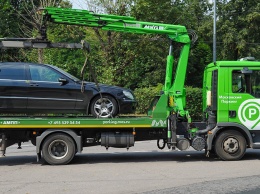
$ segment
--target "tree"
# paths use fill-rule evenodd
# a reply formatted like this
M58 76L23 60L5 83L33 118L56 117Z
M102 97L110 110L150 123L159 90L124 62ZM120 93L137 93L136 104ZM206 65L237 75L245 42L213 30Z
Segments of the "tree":
M56 6L65 7L71 7L71 4L66 0L39 0L41 1L35 0L26 0L28 1L24 1L21 3L22 9L16 11L23 20L23 24L21 26L22 32L23 30L24 37L38 37L44 39L45 39L45 37L41 37L41 29L43 26L42 15L38 13L39 9L40 8L49 7L47 6L54 7L58 7ZM43 49L38 49L38 61L39 63L43 63L44 57L43 53Z
M9 37L19 37L21 33L19 27L19 18L17 14L15 13L14 6L18 5L13 1L7 0L2 0L0 3L0 19L1 17L0 26L0 38ZM13 49L11 50L0 50L0 61L11 61L16 60L21 57L22 57L19 52L19 49Z
M191 86L201 86L202 82L203 72L204 67L210 62L211 50L209 45L207 44L212 43L212 18L209 14L211 10L212 6L208 1L194 0L175 1L165 0L161 1L151 0L137 0L133 8L132 12L136 17L146 21L152 21L156 20L164 23L179 24L185 26L191 32L196 32L198 39L196 43L192 45L190 53L186 83ZM165 62L161 61L161 66L153 71L165 72ZM179 48L176 44L175 49L175 57L178 61L179 52ZM163 57L162 49L161 47L157 47L160 48L155 52ZM161 80L164 80L164 73L161 73ZM154 53L150 56L153 57L157 55ZM164 51L165 53L166 48L165 46Z
M260 43L259 39L260 35L260 29L259 25L260 19L260 5L257 0L250 0L246 1L240 0L232 0L228 1L224 0L218 3L218 28L217 35L218 33L218 46L219 56L220 59L232 60L236 60L242 57L249 56L255 56L256 58L260 58Z

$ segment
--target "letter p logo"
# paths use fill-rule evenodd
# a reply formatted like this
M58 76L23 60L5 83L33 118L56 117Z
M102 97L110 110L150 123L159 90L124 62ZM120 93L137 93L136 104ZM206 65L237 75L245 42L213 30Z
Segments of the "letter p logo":
M256 115L257 111L255 108L249 108L249 119L252 119L253 116ZM255 120L254 118L253 120Z
M243 102L240 106L238 110L238 116L241 123L249 129L252 130L260 130L260 100L258 99L251 99Z

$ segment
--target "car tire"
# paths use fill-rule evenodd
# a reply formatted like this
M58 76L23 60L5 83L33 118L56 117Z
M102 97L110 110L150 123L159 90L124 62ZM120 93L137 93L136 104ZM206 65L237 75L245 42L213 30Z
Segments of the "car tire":
M92 100L91 105L91 113L94 117L99 118L106 118L115 117L118 113L118 106L116 100L112 97L108 95L102 95L102 99L99 95Z

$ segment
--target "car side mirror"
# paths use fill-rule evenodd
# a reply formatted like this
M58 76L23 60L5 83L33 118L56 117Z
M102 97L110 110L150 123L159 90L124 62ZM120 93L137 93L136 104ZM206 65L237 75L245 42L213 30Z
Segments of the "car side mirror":
M68 83L67 79L63 78L59 78L58 80L61 84L62 85L66 85L64 84Z

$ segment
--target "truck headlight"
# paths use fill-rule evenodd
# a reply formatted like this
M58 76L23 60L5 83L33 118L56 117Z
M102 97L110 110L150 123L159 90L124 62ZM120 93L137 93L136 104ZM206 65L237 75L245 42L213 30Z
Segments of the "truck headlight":
M126 97L132 100L134 100L134 97L132 93L128 91L124 90L123 93Z

